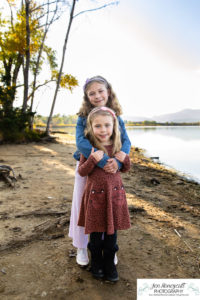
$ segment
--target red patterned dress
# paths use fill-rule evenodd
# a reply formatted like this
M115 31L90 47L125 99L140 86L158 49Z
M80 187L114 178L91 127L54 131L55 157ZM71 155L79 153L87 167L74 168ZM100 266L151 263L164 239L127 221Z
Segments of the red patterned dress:
M87 180L82 200L79 217L78 225L85 227L85 233L89 234L93 232L107 232L107 234L114 234L114 230L121 230L130 228L130 220L125 191L122 181L120 172L118 171L114 174L107 173L101 168L97 167L97 162L94 157L90 155L88 159L81 155L79 167L78 171L81 176L87 176ZM130 160L128 155L126 155L121 171L126 173L130 168ZM112 157L112 144L106 147L109 157Z

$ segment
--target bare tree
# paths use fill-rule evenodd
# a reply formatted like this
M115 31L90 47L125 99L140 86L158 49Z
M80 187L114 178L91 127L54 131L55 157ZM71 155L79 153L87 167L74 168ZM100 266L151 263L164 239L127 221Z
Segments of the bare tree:
M59 87L62 73L64 62L66 49L67 43L68 40L71 27L74 15L75 6L76 2L76 0L73 0L71 9L70 14L70 16L67 30L63 47L63 52L62 57L61 64L59 72L59 75L57 81L55 92L51 109L47 124L46 130L46 134L49 135L50 129L50 124L52 117L55 104Z
M30 27L29 23L30 9L30 0L25 0L25 5L26 23L26 42L25 59L24 76L24 91L23 108L23 112L25 112L27 107L28 95L29 76L30 56Z
M115 1L104 5L93 9L90 9L82 11L75 15L74 14L75 7L76 3L78 0L73 0L72 3L70 15L68 25L64 43L63 47L62 58L60 67L59 74L57 81L56 87L53 100L51 109L50 114L48 118L46 129L46 134L49 135L50 133L50 125L52 118L55 105L59 88L60 84L61 77L64 64L65 57L68 39L69 39L69 35L73 19L81 14L94 11L99 10L111 5L116 5L120 2L119 1Z
M33 76L34 76L33 80L32 91L30 95L28 96L32 99L31 100L30 110L32 113L33 107L35 92L38 88L38 86L36 86L37 82L37 77L39 73L39 67L42 54L44 48L44 44L50 27L56 20L58 20L61 15L61 13L59 10L59 3L62 3L62 0L57 0L53 2L49 0L47 2L40 6L36 8L38 9L42 8L41 7L46 5L47 6L46 11L43 15L38 18L40 18L44 17L46 14L46 21L44 25L44 31L42 39L38 53L37 58L36 64ZM32 129L33 125L33 118L32 118L30 126L30 129ZM54 4L54 7L52 11L51 9L51 5Z

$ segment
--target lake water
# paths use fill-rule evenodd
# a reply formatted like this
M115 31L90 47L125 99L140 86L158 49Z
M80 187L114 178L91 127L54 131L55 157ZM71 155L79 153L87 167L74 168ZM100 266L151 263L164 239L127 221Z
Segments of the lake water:
M159 161L164 164L177 170L189 177L191 177L200 183L200 126L169 126L147 127L135 127L127 128L128 135L133 145L146 150L146 155L150 157L159 157Z
M144 127L136 126L134 127L129 127L127 130L130 139L133 145L137 147L142 148L146 150L146 155L150 157L159 157L159 162L165 165L175 169L179 171L189 177L191 177L200 183L200 126L168 126ZM63 130L71 134L75 134L75 127L68 127Z

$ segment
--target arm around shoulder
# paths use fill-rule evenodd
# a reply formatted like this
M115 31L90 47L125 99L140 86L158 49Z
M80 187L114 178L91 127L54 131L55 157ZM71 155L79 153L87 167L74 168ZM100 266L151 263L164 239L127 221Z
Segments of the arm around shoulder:
M121 117L118 117L119 125L121 134L121 138L122 146L121 151L125 152L127 154L131 153L130 152L131 147L131 143L126 130L124 122Z
M129 155L126 155L122 165L122 167L120 171L123 172L128 172L129 171L131 167L131 163Z
M81 153L81 155L78 169L78 173L83 177L88 175L92 172L95 167L96 167L97 163L96 159L95 159L91 154L87 160Z
M85 136L84 131L86 127L86 119L85 117L81 117L79 116L77 121L76 128L76 144L79 151L87 158L89 157L92 147L92 146L89 141Z

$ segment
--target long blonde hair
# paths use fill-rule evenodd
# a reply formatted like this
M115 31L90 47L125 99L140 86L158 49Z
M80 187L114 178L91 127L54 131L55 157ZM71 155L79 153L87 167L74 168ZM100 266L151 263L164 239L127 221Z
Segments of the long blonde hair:
M98 149L103 151L108 154L106 149L101 143L95 136L93 131L92 124L95 118L100 115L103 116L111 116L113 120L113 133L111 137L111 139L113 143L112 155L120 151L122 144L121 145L121 140L118 122L118 120L116 116L114 111L112 109L105 107L95 107L89 114L87 119L87 123L85 131L85 135L92 145L94 147Z
M86 82L83 88L84 92L84 95L82 105L78 113L77 112L78 115L83 117L87 117L90 112L94 107L90 102L87 95L87 91L90 86L95 82L97 82L105 85L109 93L108 101L107 102L106 106L110 108L115 111L116 115L118 116L122 114L122 109L116 96L114 92L110 83L103 77L98 75L90 78L86 80Z

